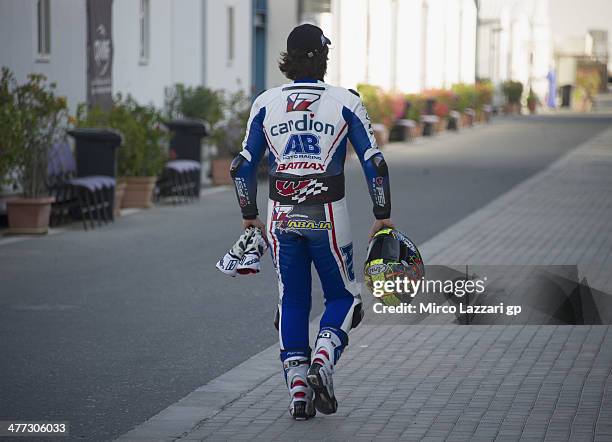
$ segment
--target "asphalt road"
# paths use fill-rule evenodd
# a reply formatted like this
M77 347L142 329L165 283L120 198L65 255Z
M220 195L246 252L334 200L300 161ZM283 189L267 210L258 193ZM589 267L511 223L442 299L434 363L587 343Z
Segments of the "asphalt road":
M177 207L163 206L122 219L111 226L86 233L79 230L22 242L0 245L0 420L70 420L72 439L105 440L118 436L215 377L275 342L277 336L272 324L277 296L275 274L268 259L261 274L253 277L229 279L213 268L215 262L239 235L240 219L232 191L227 190L205 196L199 203ZM386 155L391 174L394 220L416 243L422 243L553 162L558 157L612 123L604 117L539 117L501 118L491 125L391 149ZM357 275L362 264L367 232L372 220L365 184L356 161L347 163L347 187L355 245ZM314 314L321 311L321 301L314 302ZM321 297L316 283L315 300Z

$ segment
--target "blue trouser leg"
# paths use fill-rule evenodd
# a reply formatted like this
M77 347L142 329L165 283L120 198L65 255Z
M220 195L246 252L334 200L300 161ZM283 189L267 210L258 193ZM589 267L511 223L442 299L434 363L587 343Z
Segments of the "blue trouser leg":
M281 359L291 355L302 354L310 358L309 335L309 317L311 306L311 258L308 252L307 238L294 234L288 233L277 234L278 242L278 263L280 274L279 288L280 292L280 308L279 331L281 350Z
M341 271L325 236L315 241L311 241L309 244L315 267L320 278L325 298L325 309L320 322L320 328L329 327L336 329L344 329L345 333L350 329L350 317L348 320L348 327L346 326L347 322L347 316L351 313L354 300L353 294L347 290L342 276Z

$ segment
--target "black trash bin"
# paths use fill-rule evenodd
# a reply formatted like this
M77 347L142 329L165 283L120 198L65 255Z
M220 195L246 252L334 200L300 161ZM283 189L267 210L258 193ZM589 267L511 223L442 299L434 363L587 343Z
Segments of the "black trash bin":
M95 176L107 176L116 178L117 174L117 154L116 149L121 145L122 139L121 135L117 132L109 129L87 128L81 128L68 131L68 134L75 139L76 147L75 151L76 167L76 173L78 177Z
M561 94L562 98L561 107L570 107L571 103L571 99L572 85L565 85L561 87Z
M434 98L428 98L425 103L425 107L424 114L422 118L423 127L422 136L433 136L435 133L434 125L435 121L434 109L436 101Z
M75 139L75 149L76 177L66 182L78 190L79 211L85 228L87 228L85 220L86 214L90 219L92 229L94 225L94 218L97 218L99 223L114 219L114 209L117 169L117 148L122 144L122 136L117 132L109 129L93 128L81 128L68 131L69 135Z
M436 99L432 98L427 98L425 104L425 110L424 114L427 115L434 115L434 109L436 101Z
M206 129L205 124L201 119L178 119L163 123L172 133L170 141L170 158L173 160L187 160L194 161L200 164L202 160L201 149L201 140L208 135ZM197 185L195 190L198 197L200 193L201 175L201 168L193 172L197 178Z

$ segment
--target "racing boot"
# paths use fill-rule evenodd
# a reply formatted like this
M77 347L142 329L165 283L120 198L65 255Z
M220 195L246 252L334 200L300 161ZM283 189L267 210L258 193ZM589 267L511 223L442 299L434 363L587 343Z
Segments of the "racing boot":
M313 403L312 398L313 394L312 390L308 385L306 378L310 362L308 358L304 356L291 356L284 360L283 365L287 387L288 387L290 398L289 410L292 417L296 420L306 420L315 416L316 412Z
M314 405L316 410L324 414L332 414L337 411L338 405L334 393L332 376L334 372L334 367L342 352L348 340L345 333L343 331L326 327L321 329L317 339L311 365L308 371L307 379L314 392Z

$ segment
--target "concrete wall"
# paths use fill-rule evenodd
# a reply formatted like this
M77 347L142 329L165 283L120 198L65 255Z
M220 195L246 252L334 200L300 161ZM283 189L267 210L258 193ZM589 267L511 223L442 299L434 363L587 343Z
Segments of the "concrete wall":
M222 89L230 91L246 90L250 94L251 84L252 19L251 0L208 0L206 4L205 49L206 54L205 73L206 85L214 89ZM230 6L234 8L235 37L235 52L233 61L228 59L228 27L227 10Z
M298 22L298 0L268 0L267 50L266 59L266 81L268 89L285 83L289 81L283 75L278 68L278 61L280 57L280 53L286 49L286 38Z
M51 35L51 55L45 59L40 59L37 55L37 13L35 0L1 0L0 5L0 61L0 66L5 66L14 71L19 81L24 81L29 73L42 73L57 84L57 93L66 96L73 112L77 103L86 101L86 7L84 1L62 0L51 0L50 5Z
M367 82L405 92L415 92L424 87L447 87L458 81L472 82L474 78L474 54L475 10L472 0L331 0L331 12L303 19L319 24L332 41L327 81L346 87L355 87L358 83ZM139 16L140 0L114 0L113 5L113 37L114 41L113 92L130 93L140 102L162 106L164 102L164 88L178 82L190 85L202 84L215 89L251 91L252 75L252 0L150 0L150 55L146 61L139 58ZM0 64L10 66L21 79L31 72L42 72L57 82L60 93L67 95L72 108L86 99L86 2L82 0L51 0L52 54L46 62L37 61L35 53L35 0L1 0L0 5L0 49ZM266 85L270 87L286 82L277 65L279 54L285 47L287 35L298 22L298 0L268 0L266 67ZM228 59L228 7L234 7L234 58ZM424 43L423 23L427 24L427 37ZM426 21L423 16L423 10L428 11Z
M330 80L346 87L354 87L359 83L365 82L375 84L387 89L394 89L405 92L415 92L425 88L449 87L459 81L474 82L475 60L474 46L476 27L476 10L472 0L332 0L332 13L335 19L332 34L336 39L330 53Z
M140 0L121 0L113 2L113 29L114 51L113 74L113 93L131 94L137 101L162 106L164 102L164 88L178 82L192 85L201 83L202 77L202 37L201 32L202 2L198 0L169 1L165 0L150 0L150 52L147 60L141 60L139 56L140 35L139 20Z
M479 41L479 76L489 78L497 83L510 79L517 80L523 83L526 95L529 83L543 101L547 91L547 83L546 76L553 63L552 58L553 53L550 20L549 0L517 0L506 2L499 0L488 0L483 3L484 7L481 18L492 23L483 26Z
M581 0L578 6L575 0L553 0L550 4L550 21L554 44L556 52L563 53L572 52L571 44L573 40L581 40L584 42L585 35L590 29L607 30L608 34L608 56L609 58L608 69L612 73L612 2L609 0Z

